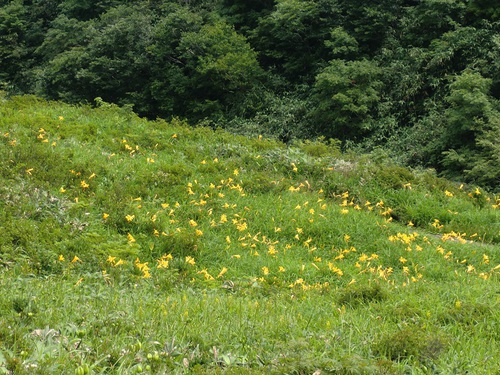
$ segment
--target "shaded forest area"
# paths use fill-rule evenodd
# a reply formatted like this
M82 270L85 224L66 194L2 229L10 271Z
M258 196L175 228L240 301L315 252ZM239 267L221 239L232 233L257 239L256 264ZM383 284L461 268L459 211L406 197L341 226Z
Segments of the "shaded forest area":
M273 136L285 141L309 138L339 139L346 148L369 151L379 147L402 164L435 168L444 176L482 185L497 191L500 185L500 9L496 0L187 0L180 1L140 0L14 0L0 2L0 89L12 94L35 94L41 97L73 103L103 101L131 107L142 116L168 118L175 116L187 118L190 123L224 128L237 133Z

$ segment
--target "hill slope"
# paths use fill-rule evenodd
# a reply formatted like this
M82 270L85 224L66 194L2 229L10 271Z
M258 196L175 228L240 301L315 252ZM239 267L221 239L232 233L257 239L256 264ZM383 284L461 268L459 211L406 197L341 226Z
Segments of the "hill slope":
M58 372L95 373L175 372L180 373L345 373L427 373L431 370L448 373L493 373L499 366L499 348L500 200L475 187L457 185L435 177L431 171L411 171L392 164L380 155L362 156L342 155L334 144L307 142L288 147L276 141L260 138L250 139L204 128L190 128L180 120L151 122L138 118L129 110L100 102L100 108L76 107L27 97L17 97L0 101L1 155L0 218L0 284L5 297L0 304L0 373L54 373Z

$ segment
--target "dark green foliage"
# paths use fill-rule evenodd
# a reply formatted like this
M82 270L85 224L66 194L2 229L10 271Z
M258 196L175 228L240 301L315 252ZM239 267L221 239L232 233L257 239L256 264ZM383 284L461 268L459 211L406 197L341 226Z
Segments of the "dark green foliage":
M328 56L328 50L324 43L329 33L329 26L335 21L333 13L325 14L330 8L324 8L318 1L279 0L276 4L272 12L259 20L259 24L249 38L260 52L260 60L264 66L270 67L280 66L279 73L285 75L291 82L300 82L304 80L310 82L316 71L325 61Z
M374 127L374 118L376 114L377 103L380 99L380 90L382 82L377 79L382 70L369 60L354 61L334 60L316 77L314 102L318 104L311 115L319 132L326 136L343 140L360 138L367 135Z
M411 172L408 169L401 166L393 165L394 166L386 165L374 165L376 166L371 166L373 177L377 184L382 187L388 189L402 189L407 184L411 183L415 178Z
M237 34L230 25L223 22L205 25L198 31L186 33L183 37L178 48L180 59L185 62L184 72L187 82L190 97L186 98L187 102L187 113L200 118L204 118L210 115L222 115L224 108L230 108L256 83L261 72L256 57L256 53L252 51L245 38Z
M192 123L225 128L240 134L267 135L289 142L295 139L336 138L343 141L343 146L369 150L379 146L385 147L393 157L406 164L430 166L448 176L480 184L490 189L498 189L498 102L500 95L500 76L499 11L494 0L408 0L377 0L369 2L357 0L263 0L255 1L221 0L162 1L72 0L27 1L11 0L0 4L0 89L13 93L34 93L43 97L71 102L93 102L96 97L121 105L127 105L142 116L169 118L181 115Z
M446 99L450 106L445 113L446 117L446 127L443 133L442 145L444 153L444 158L442 162L445 166L449 175L464 175L468 181L478 181L486 186L495 187L500 183L500 146L497 139L500 134L500 114L498 101L489 95L489 89L492 81L483 77L478 73L467 71L456 77L450 87L450 94Z
M27 27L26 22L26 9L22 6L21 2L13 2L0 8L0 85L5 86L14 82L23 66L23 61L27 53L24 40Z

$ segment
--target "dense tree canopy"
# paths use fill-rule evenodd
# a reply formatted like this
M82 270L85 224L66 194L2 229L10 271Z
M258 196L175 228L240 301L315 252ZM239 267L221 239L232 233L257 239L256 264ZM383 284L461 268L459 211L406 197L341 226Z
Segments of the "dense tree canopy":
M384 147L407 164L431 166L448 175L496 189L500 184L499 158L500 66L500 9L494 0L182 0L12 0L0 2L0 88L10 93L33 93L47 98L75 102L93 102L96 97L122 105L132 105L139 114L150 117L185 116L193 125L201 122L240 132L273 135L283 139L323 137L340 139L346 145L355 144L362 148Z

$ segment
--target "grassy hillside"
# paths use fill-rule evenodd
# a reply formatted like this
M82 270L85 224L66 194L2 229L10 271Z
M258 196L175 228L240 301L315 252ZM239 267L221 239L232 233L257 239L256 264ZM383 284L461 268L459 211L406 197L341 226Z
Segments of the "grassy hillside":
M390 163L381 155L360 156L341 154L334 142L305 142L288 147L270 139L238 137L222 131L190 127L181 121L145 121L128 110L103 103L96 109L42 101L31 96L0 100L0 291L0 374L105 374L163 373L224 374L288 373L293 374L496 374L500 365L500 200L473 186L462 186L435 177L432 171L411 171Z

